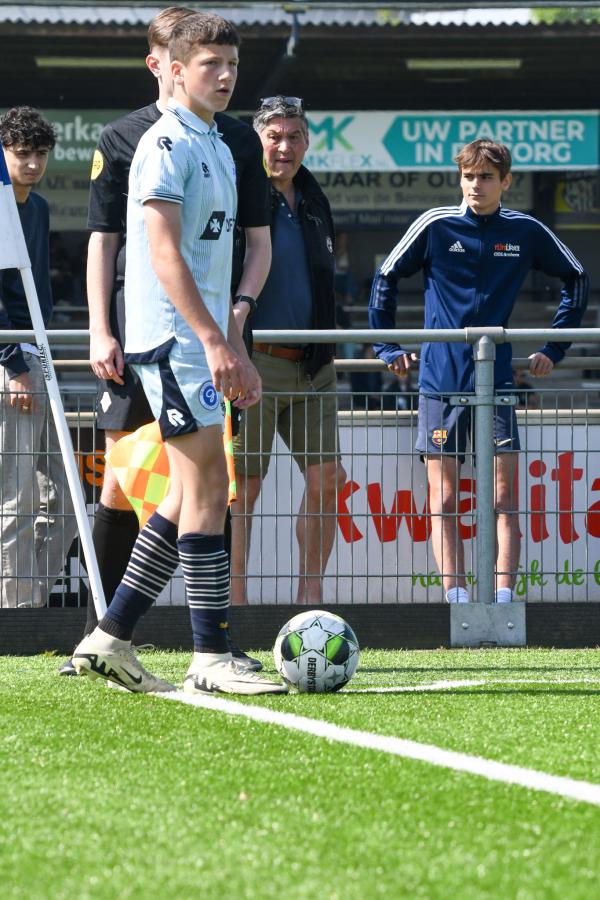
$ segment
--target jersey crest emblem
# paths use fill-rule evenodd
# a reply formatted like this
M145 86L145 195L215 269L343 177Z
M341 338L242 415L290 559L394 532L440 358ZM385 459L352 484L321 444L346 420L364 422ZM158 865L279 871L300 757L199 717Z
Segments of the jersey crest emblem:
M448 433L446 429L434 429L431 435L431 439L432 443L436 446L441 446L445 444L447 440Z
M169 152L171 152L173 143L171 138L168 136L159 136L157 140L157 145L159 149L165 149Z
M219 396L212 382L206 381L199 387L199 401L204 408L210 411L215 409L219 404Z

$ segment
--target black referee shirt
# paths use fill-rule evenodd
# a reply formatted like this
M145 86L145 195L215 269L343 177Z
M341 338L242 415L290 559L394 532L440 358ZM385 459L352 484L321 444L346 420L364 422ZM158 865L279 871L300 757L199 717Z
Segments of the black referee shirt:
M140 137L163 115L154 103L130 113L106 125L102 132L92 167L89 202L88 227L91 231L118 233L123 234L123 243L117 262L116 275L121 280L125 275L125 235L129 170ZM215 114L216 124L235 161L238 196L237 224L240 228L268 226L271 218L269 184L264 168L262 147L258 136L250 126L230 116ZM239 280L243 259L237 258L234 250L233 280L234 286ZM236 248L243 249L243 242L236 241Z

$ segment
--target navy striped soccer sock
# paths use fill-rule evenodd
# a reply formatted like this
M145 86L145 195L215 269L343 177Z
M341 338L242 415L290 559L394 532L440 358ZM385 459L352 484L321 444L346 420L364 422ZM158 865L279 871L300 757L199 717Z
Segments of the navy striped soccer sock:
M229 560L224 548L224 535L209 535L201 533L187 533L177 540L180 561L185 581L188 600L195 652L225 653L229 651L227 639L227 617L229 605Z
M99 623L101 630L117 638L124 640L131 640L136 623L143 614L147 612L170 579L179 564L179 558L177 550L177 525L154 512L138 536L122 581L116 591L105 616Z

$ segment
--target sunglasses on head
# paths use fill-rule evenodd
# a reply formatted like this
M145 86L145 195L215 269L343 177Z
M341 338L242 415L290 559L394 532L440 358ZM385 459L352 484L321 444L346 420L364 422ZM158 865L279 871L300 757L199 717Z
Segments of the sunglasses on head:
M303 100L298 97L278 95L276 96L266 97L261 99L261 109L272 109L282 106L293 109L299 113L303 113Z

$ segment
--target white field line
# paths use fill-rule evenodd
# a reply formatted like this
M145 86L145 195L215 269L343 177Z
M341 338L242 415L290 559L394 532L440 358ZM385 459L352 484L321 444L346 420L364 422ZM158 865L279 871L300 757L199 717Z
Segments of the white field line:
M158 693L153 696L196 707L220 712L317 736L328 740L379 751L405 758L417 760L456 771L462 771L496 781L541 791L600 806L600 785L571 779L471 755L442 749L436 746L352 729L290 713L282 712L259 706L248 705L214 696L189 695L180 690L169 693ZM452 685L457 683L445 682Z
M436 682L413 685L403 685L383 687L371 686L343 689L337 693L342 694L423 692L466 687L478 687L488 685L500 686L517 685L540 685L547 686L585 684L600 684L600 679L588 678L551 680L545 679L510 679L488 678L483 680L444 680Z

